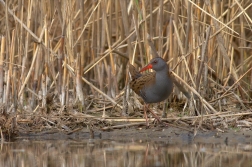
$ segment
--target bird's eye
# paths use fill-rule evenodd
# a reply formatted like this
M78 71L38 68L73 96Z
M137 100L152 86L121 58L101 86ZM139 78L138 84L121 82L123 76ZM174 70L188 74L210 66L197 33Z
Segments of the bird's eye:
M152 64L157 64L157 60L156 60L152 62L154 63Z

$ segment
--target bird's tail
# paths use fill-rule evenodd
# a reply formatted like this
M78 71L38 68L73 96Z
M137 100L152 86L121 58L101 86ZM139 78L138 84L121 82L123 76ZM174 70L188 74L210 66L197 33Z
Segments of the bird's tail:
M132 64L129 64L129 70L132 80L135 79L139 78L139 77L143 75L138 71L136 69Z

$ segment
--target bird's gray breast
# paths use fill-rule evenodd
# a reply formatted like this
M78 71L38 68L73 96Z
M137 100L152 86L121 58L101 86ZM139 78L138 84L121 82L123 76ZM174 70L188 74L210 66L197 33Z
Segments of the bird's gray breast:
M172 81L168 78L166 80L162 80L158 82L157 82L153 85L146 87L142 90L141 89L140 95L144 100L147 103L155 103L160 102L164 100L169 96L172 91L173 85Z

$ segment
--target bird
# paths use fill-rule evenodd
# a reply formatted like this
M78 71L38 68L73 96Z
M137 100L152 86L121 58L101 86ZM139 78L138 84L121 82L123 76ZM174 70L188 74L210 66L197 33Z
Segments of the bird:
M169 70L168 66L166 62L163 58L159 57L154 57L156 58L151 59L149 63L139 71L131 64L129 64L129 72L131 76L131 80L129 84L131 89L138 95L142 98L145 103L144 104L144 115L146 120L147 126L149 126L147 114L146 116L146 110L150 111L155 118L160 122L161 122L160 118L152 111L148 108L151 103L157 103L162 101L168 98L168 96L172 93L173 87L173 82L171 77L169 74ZM155 72L144 73L146 74L142 74L140 73L149 69L153 69L154 71Z

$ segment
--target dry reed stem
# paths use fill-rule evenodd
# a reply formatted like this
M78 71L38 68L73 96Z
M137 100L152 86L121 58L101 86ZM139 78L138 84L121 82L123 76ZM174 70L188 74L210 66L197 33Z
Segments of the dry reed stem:
M209 106L209 109L215 113L217 113L217 112L204 98L192 87L187 84L184 80L179 77L176 73L172 72L172 73L179 81L183 83L184 87L185 86L190 90L199 98L202 103L204 103L208 108Z
M241 17L239 16L243 14L243 12L240 12L240 13L234 16L234 18L233 18L227 23L226 24L227 26L232 23L239 17ZM210 39L214 37L222 31L226 33L228 33L222 30L226 27L221 27L223 28L218 29L215 33L211 35ZM248 5L244 10L245 11L251 7L252 5L252 3Z
M85 106L85 101L84 94L82 90L83 86L81 78L81 62L79 54L77 55L76 68L76 93L78 98L82 105L83 106Z
M196 85L195 87L198 92L199 92L199 87L201 80L201 76L204 76L202 75L203 71L203 66L206 65L205 57L208 57L204 54L206 54L206 50L208 45L209 38L211 30L211 27L208 27L206 34L207 34L206 37L206 39L204 45L202 45L201 56L201 61L197 76L196 77Z
M184 55L185 54L184 49L182 45L182 43L179 37L178 31L176 26L175 23L176 22L173 22L175 33L177 37L179 48L180 46L180 50L182 54L181 56L183 61L184 61L186 68L187 71L190 77L191 81L192 81L194 86L195 86L195 83L193 82L193 78L191 73L189 69L188 63L185 58Z
M163 46L162 48L163 44L163 38L161 38L163 35L163 15L164 17L163 12L163 0L159 0L159 11L157 19L158 23L159 21L158 30L158 36L160 37L157 43L158 43L159 56L160 54L162 58L163 54Z
M191 0L187 0L189 1L204 13L209 16L214 20L221 24L222 25L230 30L238 35L239 35L239 33L235 31L230 28L225 24L220 21L213 15L211 14L213 13L208 13L203 9L192 1ZM207 1L204 2L208 2L209 5L209 2Z
M225 93L221 95L223 96L226 95L234 86L238 86L237 85L242 78L249 72L252 70L252 67L248 70L239 78L237 80L233 85L229 87L229 89L224 92Z
M6 7L8 11L14 18L14 19L22 25L22 27L24 27L31 36L32 34L32 38L33 36L36 40L36 41L40 42L38 41L42 41L40 40L39 39L26 25L16 16L14 14L7 6L3 0L0 0L1 3Z
M40 45L37 47L36 48L32 61L29 71L27 74L27 75L23 83L23 85L22 85L18 94L18 97L20 97L23 92L24 89L30 77L32 70L34 67L38 53L40 46ZM44 27L40 35L40 37L38 41L41 41L42 39L45 28L46 27Z
M91 83L83 77L82 76L82 80L86 83L91 87L94 89L100 94L109 100L115 105L121 108L121 109L124 108L113 100L115 99L113 99L104 93L105 92L99 91L101 90L96 87ZM67 64L65 64L65 67L68 68L69 71L74 72L73 68Z
M3 86L4 80L4 73L3 69L4 71L3 66L4 59L5 47L6 39L3 35L1 38L1 44L0 59L0 103L3 103L4 91L4 84Z

